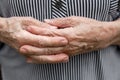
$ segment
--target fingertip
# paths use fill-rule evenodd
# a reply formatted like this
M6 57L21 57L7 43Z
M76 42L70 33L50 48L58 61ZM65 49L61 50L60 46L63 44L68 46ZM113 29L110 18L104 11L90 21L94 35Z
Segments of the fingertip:
M41 29L39 27L35 26L28 26L26 30L31 33L33 34L37 34L35 35L39 34Z
M67 59L62 62L65 63L69 62L69 59Z
M63 53L59 54L58 53L59 59L61 56L62 62L68 62L69 60L69 56L67 54Z
M26 53L28 51L24 48L20 48L20 52L22 53Z
M26 61L28 63L33 63L33 60L31 58L27 58Z
M35 29L33 28L36 28L32 26L28 26L24 29L27 31L31 32L32 33Z
M63 61L65 63L67 63L69 60L68 56L67 58L66 56Z
M27 53L29 51L27 50L28 46L27 45L23 45L25 46L20 47L19 51L22 53Z

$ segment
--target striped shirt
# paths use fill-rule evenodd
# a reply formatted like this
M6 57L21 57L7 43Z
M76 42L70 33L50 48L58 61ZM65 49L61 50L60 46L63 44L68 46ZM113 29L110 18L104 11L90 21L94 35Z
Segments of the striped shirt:
M120 80L120 52L117 48L116 46L110 46L104 49L98 51L94 51L84 54L82 54L70 57L70 61L67 63L47 64L30 64L26 63L24 56L20 55L18 52L11 48L6 45L1 49L0 54L0 63L2 67L2 72L3 80ZM11 16L30 16L42 21L45 19L57 18L60 17L77 16L81 16L95 19L101 21L111 21L115 19L119 14L117 10L118 6L118 0L60 0L64 3L59 3L59 0L57 0L58 2L57 4L55 0L8 0L8 5L9 3L11 12ZM4 1L2 0L0 0L0 1Z

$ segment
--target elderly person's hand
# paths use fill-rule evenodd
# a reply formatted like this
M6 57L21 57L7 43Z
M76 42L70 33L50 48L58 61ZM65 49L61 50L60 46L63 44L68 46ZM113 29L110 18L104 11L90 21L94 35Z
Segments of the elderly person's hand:
M66 53L68 55L73 55L80 54L86 52L87 52L104 48L116 42L115 38L118 36L117 33L118 32L117 29L109 22L104 22L98 21L91 19L80 17L66 17L68 18L63 18L48 20L46 20L46 24L47 23L51 25L56 26L63 29L43 29L33 26L32 26L27 30L30 32L37 35L53 36L66 37L68 39L69 43L67 46L61 47L42 48L38 48L34 46L30 46L26 45L21 47L21 48L25 48L27 51L23 53L27 53L26 52L34 56L31 56L32 59L30 60L34 62L39 62L41 59L41 55L50 55L62 53ZM32 54L34 53L35 55ZM48 52L49 50L49 54ZM39 56L36 56L37 55Z
M28 45L35 46L40 48L41 47L50 47L52 46L57 47L61 47L67 44L67 40L63 37L56 36L56 37L47 36L37 35L32 34L24 29L27 28L30 26L38 26L42 28L47 28L52 29L50 28L55 28L54 26L50 26L50 25L39 21L29 17L12 17L10 18L0 18L0 41L5 43L14 48L18 51L19 51L21 46L24 45ZM58 62L67 61L65 60L69 58L68 57L66 54L60 53L62 54L53 55L55 56L47 55L46 55L40 58L43 58L42 63L47 62L53 62L51 63ZM27 54L23 54L28 57L29 57L29 53L26 55ZM22 50L26 50L24 49L22 48ZM30 53L32 53L31 51Z

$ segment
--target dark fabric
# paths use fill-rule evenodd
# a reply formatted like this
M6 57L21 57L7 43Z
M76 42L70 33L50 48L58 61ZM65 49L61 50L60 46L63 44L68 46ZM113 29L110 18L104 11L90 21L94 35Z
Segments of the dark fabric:
M118 4L118 8L119 16L118 18L120 18L120 0L119 0Z
M4 46L4 43L1 43L0 41L0 48L1 50Z
M0 0L0 17L10 17L11 13L10 14L11 9L10 11L10 7L7 3L9 2L6 0ZM1 43L0 41L0 50L4 47L4 43Z
M119 15L119 19L120 17L120 0L119 0L118 7Z
M0 69L0 80L2 80L1 71L1 66Z
M10 7L8 7L7 2L7 0L0 0L0 17L9 17L10 16L10 12L8 11L10 11ZM4 47L4 43L1 43L0 41L0 50ZM1 70L1 66L0 69L0 80L2 80Z
M8 0L0 0L0 16L5 17L10 17L11 13L10 14L11 9L10 11L10 5L8 5Z
M119 12L120 10L120 0L119 0L118 7Z

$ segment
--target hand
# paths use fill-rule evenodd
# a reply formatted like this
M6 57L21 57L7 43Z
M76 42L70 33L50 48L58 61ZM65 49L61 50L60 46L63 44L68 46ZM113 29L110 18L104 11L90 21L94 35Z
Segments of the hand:
M54 46L58 47L63 46L67 44L67 40L65 38L61 37L49 37L41 35L36 35L32 34L24 29L29 28L29 26L33 26L32 25L41 27L42 28L46 28L50 29L55 27L49 25L45 23L43 23L39 21L32 18L26 17L12 17L10 18L5 18L1 21L5 23L4 24L0 26L0 40L5 43L11 46L17 50L21 52L20 47L23 45L28 45L35 46L40 48L41 47L49 47L53 46L56 47ZM44 62L43 60L42 63L49 61L47 62L54 62L58 61L56 62L62 61L67 57L68 59L68 56L62 53L58 55L54 55L56 56L60 56L60 57L56 59L52 59L55 57L53 56L45 55L44 57L44 55L40 58L44 58ZM29 53L27 54L22 54L24 55L28 57L29 57ZM25 50L25 49L22 48L22 50L26 51Z
M61 47L42 48L38 48L34 46L21 46L25 48L26 48L28 53L30 54L34 53L38 55L48 55L61 53L65 53L69 55L73 55L80 54L86 52L87 52L104 48L110 45L114 42L114 38L115 38L117 33L116 29L115 29L109 25L109 22L104 22L98 21L91 19L80 17L66 17L68 18L63 18L48 20L46 20L46 23L51 24L49 25L57 26L64 29L50 29L52 30L47 29L43 29L33 26L29 27L32 29L28 29L28 31L34 34L39 35L53 36L57 36L66 37L68 39L69 43L67 46ZM39 59L39 57L35 59ZM46 52L50 51L49 52L49 53ZM33 57L34 59L36 58L34 57ZM30 53L31 52L33 53Z

